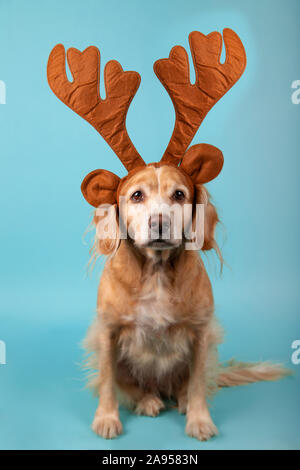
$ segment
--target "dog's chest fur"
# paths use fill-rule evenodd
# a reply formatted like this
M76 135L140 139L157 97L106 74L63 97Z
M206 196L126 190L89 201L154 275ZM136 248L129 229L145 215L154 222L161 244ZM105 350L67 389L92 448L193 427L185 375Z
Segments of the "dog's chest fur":
M189 362L191 351L191 336L180 322L180 318L174 292L170 287L163 269L157 269L147 280L139 296L135 310L132 314L124 316L128 326L121 331L119 343L119 357L127 362L134 376L138 377L159 379L173 373L176 367L183 366Z

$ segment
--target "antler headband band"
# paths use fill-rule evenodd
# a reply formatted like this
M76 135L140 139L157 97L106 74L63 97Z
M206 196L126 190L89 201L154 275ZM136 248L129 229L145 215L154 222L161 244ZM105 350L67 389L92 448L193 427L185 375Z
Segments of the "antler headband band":
M223 34L226 51L226 61L221 65L220 60L222 48L222 35L215 31L206 36L200 32L194 31L188 36L195 70L196 79L194 84L190 83L188 54L182 46L176 46L171 50L169 58L156 61L154 65L154 71L172 99L176 115L174 130L166 150L159 165L177 165L191 177L194 184L203 184L215 178L222 169L223 161L222 152L211 145L201 144L188 148L194 136L208 112L221 97L238 81L246 66L246 56L243 44L235 32L230 29L224 29ZM118 61L109 61L105 66L104 75L106 98L102 100L99 93L100 71L100 51L92 45L82 52L72 48L67 51L67 59L74 81L70 82L66 76L65 53L64 46L60 44L54 47L49 57L47 71L48 81L52 90L59 99L92 125L108 143L129 172L146 165L131 141L126 129L126 117L129 106L140 84L140 75L133 71L124 71ZM116 203L116 193L120 180L116 175L105 170L94 170L84 179L82 187L83 194L90 204L96 207L101 203Z

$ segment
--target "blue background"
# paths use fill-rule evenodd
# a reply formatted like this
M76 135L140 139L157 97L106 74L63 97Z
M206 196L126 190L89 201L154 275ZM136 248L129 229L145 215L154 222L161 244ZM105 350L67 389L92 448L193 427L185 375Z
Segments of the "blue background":
M186 0L151 1L55 0L0 0L0 78L7 86L7 105L0 105L1 205L0 339L7 344L7 365L0 365L0 449L165 449L300 448L299 366L291 365L291 342L300 337L299 304L299 105L293 105L291 83L300 78L299 43L299 0L214 1ZM90 428L97 402L84 387L83 374L78 365L83 356L79 345L95 312L97 284L101 270L101 262L91 277L85 277L89 243L83 243L83 234L91 219L91 209L80 194L80 182L88 172L100 167L124 176L125 170L107 145L89 125L60 102L49 89L46 78L46 62L52 47L59 42L82 49L92 44L100 48L103 64L111 59L118 59L126 70L138 70L142 77L142 83L128 114L128 129L134 143L147 162L159 160L173 131L174 117L171 101L152 71L154 60L167 56L172 46L178 44L188 47L188 33L196 29L206 34L229 26L241 36L247 52L248 66L242 79L209 113L194 141L210 143L222 148L225 158L224 170L216 180L208 185L219 211L224 226L219 239L227 265L221 278L214 256L209 256L207 262L214 289L217 314L226 331L226 339L220 350L222 360L234 356L241 360L275 359L290 366L296 375L277 383L264 383L220 391L212 404L212 415L221 435L204 444L184 435L184 418L174 410L165 412L158 418L137 417L121 409L125 434L113 441L106 441L94 435Z

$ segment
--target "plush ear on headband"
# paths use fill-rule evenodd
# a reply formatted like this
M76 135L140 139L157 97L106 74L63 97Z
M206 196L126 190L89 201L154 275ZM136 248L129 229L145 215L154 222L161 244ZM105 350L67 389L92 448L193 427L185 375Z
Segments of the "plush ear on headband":
M95 207L99 207L99 205L104 204L115 204L117 201L117 189L119 185L120 179L118 176L111 172L106 170L97 169L88 174L84 179L81 185L81 190L84 196L88 203Z
M217 148L208 144L198 144L189 148L186 152L182 160L180 167L182 169L189 175L195 185L207 183L217 177L223 166L224 161L222 152Z

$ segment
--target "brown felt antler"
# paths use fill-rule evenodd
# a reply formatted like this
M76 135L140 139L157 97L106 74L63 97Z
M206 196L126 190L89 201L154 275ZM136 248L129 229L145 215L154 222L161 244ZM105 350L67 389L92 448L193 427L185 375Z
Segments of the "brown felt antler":
M52 90L58 98L92 125L102 136L115 152L128 171L146 165L132 143L128 135L125 124L127 111L140 83L140 76L137 72L131 71L124 72L120 64L116 61L111 61L106 64L104 72L106 99L102 100L99 93L100 55L99 50L92 46L81 52L76 49L72 48L67 51L67 59L74 81L70 82L66 76L65 55L64 45L60 44L54 47L49 57L47 71L48 81Z
M235 32L230 29L224 29L223 34L226 50L226 58L225 63L221 64L220 59L222 48L222 35L217 32L213 32L206 36L200 32L194 31L189 36L189 41L192 54L196 77L195 84L190 84L189 69L189 62L187 52L183 47L175 46L171 51L168 59L161 59L155 62L154 71L168 92L173 102L176 114L175 127L169 143L161 161L165 163L180 163L187 149L199 127L208 112L221 97L235 84L242 74L246 65L246 56L243 44ZM216 156L216 164L220 171L222 164ZM217 175L213 172L211 176L207 173L206 181ZM208 149L201 148L201 152Z
M243 73L246 63L246 57L243 45L236 33L229 29L224 29L223 33L226 50L226 60L224 64L220 63L222 44L222 37L220 33L214 32L206 36L199 32L192 32L189 38L197 80L192 86L189 76L189 63L187 54L184 48L177 46L173 48L168 59L160 59L153 65L156 74L168 92L174 104L176 115L175 127L169 143L159 165L180 164L180 168L189 176L194 185L203 184L215 178L222 169L223 161L222 152L212 145L204 144L195 145L187 149L201 123L210 109L235 83ZM100 56L98 48L92 46L81 52L73 48L67 50L67 59L74 81L69 81L66 74L65 53L64 46L59 44L52 51L49 57L47 72L49 85L58 98L92 125L102 136L115 152L128 171L141 169L146 165L129 138L126 128L126 115L130 104L140 84L139 73L131 71L125 72L117 61L111 61L106 64L104 71L106 98L102 100L99 93ZM121 181L119 177L108 171L99 169L92 172L84 178L81 187L84 196L91 205L97 207L101 204L118 204L117 196Z

